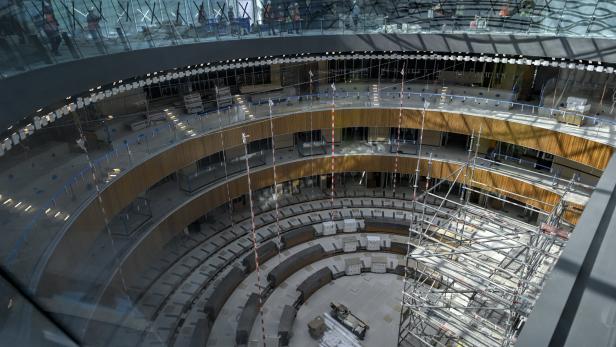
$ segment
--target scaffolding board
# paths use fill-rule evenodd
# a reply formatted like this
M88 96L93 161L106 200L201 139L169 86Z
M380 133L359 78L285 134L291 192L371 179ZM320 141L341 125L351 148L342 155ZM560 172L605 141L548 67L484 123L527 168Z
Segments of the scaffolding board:
M527 206L531 211L545 214L545 222L534 225L468 202L471 194L478 194L520 207L527 208L491 192L474 188L473 174L477 163L477 148L473 156L474 133L469 144L467 163L448 180L463 187L459 197L452 194L453 183L445 194L436 194L436 186L429 187L431 160L429 158L425 189L419 194L419 163L416 171L411 223L409 229L409 251L406 256L406 271L404 280L398 339L398 346L509 346L514 344L518 334L540 293L545 279L555 263L567 239L567 228L561 217L566 207L564 199L560 200L549 214ZM563 195L570 191L568 186Z

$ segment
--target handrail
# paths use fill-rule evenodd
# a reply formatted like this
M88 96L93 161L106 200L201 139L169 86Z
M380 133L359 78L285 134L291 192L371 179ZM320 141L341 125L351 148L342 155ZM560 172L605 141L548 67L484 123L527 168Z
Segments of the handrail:
M308 4L300 2L296 10L294 6L272 8L273 16L266 16L259 2L242 1L237 8L218 9L211 6L198 6L191 2L170 3L166 0L160 1L161 10L155 12L147 2L131 3L130 10L109 1L94 3L92 7L76 5L71 10L61 3L50 2L46 7L33 0L27 0L4 7L3 13L12 25L8 27L0 45L6 53L4 61L0 60L0 76L8 76L54 64L97 56L150 48L224 40L236 40L274 36L305 36L328 33L340 34L375 33L494 33L529 35L564 35L580 37L613 38L616 34L609 12L614 10L609 2L585 1L583 6L596 8L590 14L580 6L564 3L541 4L530 2L523 5L484 0L476 1L458 1L451 3L418 2L410 10L407 3L352 3L342 0L327 1L316 0Z
M550 115L560 112L565 115L568 112L561 110L505 100L468 96L464 96L449 94L417 92L404 92L403 96L434 97L443 97L458 99L468 99L472 101L491 102L510 104L512 106L520 106L523 112L525 106L532 111L529 113L535 115L540 110L549 111ZM157 126L152 129L145 130L131 136L123 141L126 146L135 145L148 138L148 133L152 133L151 139L155 137L154 133L171 127L173 123L169 122L164 126ZM326 93L316 93L297 96L290 96L282 98L271 98L275 105L288 100L292 100L297 101L302 98L317 97L328 97L332 94L328 92ZM57 190L57 195L66 190L65 187L76 181L78 177L89 171L89 167L86 166L77 174L66 181L62 189ZM616 121L608 120L573 112L568 113L598 122L596 123L604 122L612 125L616 125ZM356 92L336 92L336 99L355 96L371 96L369 92L364 93ZM186 116L185 122L198 121L203 117L207 117L218 113L219 111L212 111L193 116ZM110 154L117 153L118 149L114 148L107 153L93 160L96 165L110 158ZM256 102L251 102L252 106L262 105L266 104L271 99L265 99L261 98ZM234 105L220 108L220 112L225 112L234 108ZM393 93L381 93L387 95L399 95L400 93ZM329 103L329 101L324 101L324 103Z
M232 105L218 110L190 116L184 116L180 118L184 124L196 130L191 134L178 135L178 127L170 120L163 124L140 131L119 141L120 145L93 160L93 167L100 181L104 172L104 167L117 159L128 159L128 165L124 168L123 173L129 171L149 158L165 150L171 145L187 141L195 136L219 130L218 121L214 127L205 127L203 121L223 113L227 122L222 126L238 125L252 120L237 119L233 122L231 114L237 117L238 113L233 112L236 106ZM54 192L50 200L31 217L28 223L21 232L18 240L5 260L8 265L14 261L23 245L34 228L44 215L47 208L57 207L62 199L68 196L76 184L86 184L90 179L91 168L87 165L64 182L63 186ZM521 110L526 110L527 114L536 115L540 110L552 114L563 111L538 106L497 99L493 99L463 95L416 92L403 92L404 97L417 97L423 100L433 98L450 98L480 103L508 104L512 107L519 105ZM370 104L370 98L364 99L360 96L371 96L370 92L336 92L336 99L343 103L338 108L359 107L384 107L383 102L378 106ZM329 93L316 93L310 94L273 99L275 111L275 105L290 101L311 100L310 104L313 111L320 109L315 99L332 95ZM63 224L63 230L74 221L82 209L94 198L94 194L90 193L72 210L69 218ZM146 144L167 135L172 140L153 150ZM148 149L140 160L135 160L134 149L143 146L145 142ZM250 109L255 110L258 105L267 104L268 99L258 99L247 103ZM361 102L358 104L344 105L345 98L356 100L358 96ZM100 183L102 189L113 183L116 177ZM399 96L400 92L382 92L382 96ZM266 115L251 111L256 120ZM395 99L391 107L399 107L399 99ZM405 105L409 107L417 105Z

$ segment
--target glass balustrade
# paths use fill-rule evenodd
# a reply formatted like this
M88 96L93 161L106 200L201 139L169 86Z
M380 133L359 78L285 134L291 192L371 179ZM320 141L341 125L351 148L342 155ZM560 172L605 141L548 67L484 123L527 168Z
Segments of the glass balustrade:
M172 146L232 125L267 119L270 113L270 99L248 99L215 111L187 116L180 108L169 107L151 112L162 115L142 129L111 132L117 119L107 119L108 124L100 128L105 134L90 138L87 148L77 141L56 142L48 139L57 131L76 141L87 126L87 121L70 120L65 124L50 125L35 133L40 140L29 145L39 144L25 155L22 151L7 152L0 165L4 165L0 209L6 226L2 252L2 263L32 294L36 294L36 286L43 277L46 263L66 230L89 204L96 204L99 193L125 173ZM188 196L223 182L225 178L236 177L245 171L245 160L239 147L227 150L228 157L200 162L178 171L177 184L145 192L116 216L107 215L97 206L107 221L104 231L92 230L97 251L81 264L72 264L74 273L83 274L76 278L67 279L65 292L72 292L83 304L96 305L101 298L91 293L114 284L108 282L112 274L103 270L115 269L122 256L128 253L145 230L159 220L161 211L168 211ZM274 118L297 112L307 112L331 109L333 101L336 109L358 108L409 108L461 112L500 119L516 120L550 128L556 124L555 120L564 115L564 111L515 102L512 96L495 90L449 88L449 94L440 92L438 87L410 84L401 96L398 84L383 84L376 90L369 85L339 84L334 93L324 87L317 93L272 99L271 111ZM550 172L542 174L532 163L521 160L514 162L504 157L494 162L482 161L478 165L561 189L569 184L569 180ZM376 145L366 142L342 143L336 152L339 156L372 153L414 155L418 148L412 139L394 147L390 141ZM330 154L326 131L320 137L306 136L291 149L280 152L279 164L311 156ZM577 128L582 136L591 136L603 141L607 141L612 124L593 117L587 117L593 127ZM250 150L249 165L256 170L271 163L271 144L266 143ZM61 316L62 322L74 331L82 332L88 329L88 319L72 319ZM576 182L575 189L587 193L593 188ZM100 271L88 271L95 258ZM467 155L463 150L459 158L450 159L462 163ZM128 310L132 305L129 298L125 304Z
M92 203L99 192L123 174L148 159L183 141L229 126L266 118L269 114L268 100L253 100L248 103L198 115L186 115L176 109L161 110L168 117L162 123L119 137L103 148L83 151L77 143L48 143L26 158L17 155L12 157L9 151L2 162L10 166L4 179L2 197L3 209L16 214L8 218L11 234L9 249L4 249L5 261L18 269L20 261L26 261L24 276L31 276L33 254L43 254L88 204ZM479 96L434 93L430 92L403 92L402 107L421 108L426 102L429 110L447 110L504 119L515 119L535 123L539 120L546 126L555 125L554 120L562 115L564 111L498 99L486 98ZM392 90L394 85L386 86L377 94L361 91L338 91L333 95L329 93L286 97L282 99L273 99L272 114L278 116L298 112L306 112L329 109L334 98L337 108L395 108L400 106L400 92ZM180 171L180 187L187 191L193 191L205 184L219 179L220 172L213 167L191 171ZM312 154L323 152L327 147L315 142ZM56 131L52 126L36 135L44 138L46 131ZM610 136L600 131L591 134L601 140L601 135ZM519 159L518 164L538 168L534 163L523 163ZM301 148L301 153L309 155L310 148ZM506 161L511 162L512 158L502 157ZM32 240L32 235L36 235L37 241ZM26 258L17 254L29 254ZM30 218L17 218L24 215Z
M267 2L250 0L195 2L191 1L147 0L114 0L70 2L62 0L21 0L0 4L0 12L0 71L4 77L64 62L95 56L151 48L211 41L248 39L275 36L298 36L303 35L377 33L463 33L553 35L612 38L615 34L615 18L616 4L607 0L541 0L503 1L469 0L450 2L439 2L424 0L410 2L351 1L321 0L290 2L277 1Z
M3 345L28 346L48 346L52 345L65 346L76 346L78 345L73 336L67 335L66 332L59 328L58 322L45 313L36 301L27 294L20 290L18 283L11 283L11 275L2 271L0 275L0 293L2 309L0 311L0 339Z
M164 183L150 190L118 215L122 225L110 224L110 232L114 242L110 243L104 238L108 236L103 230L100 237L91 248L95 254L81 264L65 268L63 274L71 283L64 292L56 293L56 297L45 298L45 303L50 305L53 313L71 312L75 307L68 308L64 312L56 305L65 301L76 300L84 306L83 311L102 309L115 311L113 319L121 326L130 326L133 319L141 319L141 307L137 307L135 303L141 299L135 292L134 296L129 288L115 287L110 281L118 268L133 266L125 260L134 251L135 242L147 236L147 231L154 226L171 210L190 201L204 191L224 186L228 182L242 177L246 172L246 159L253 173L273 164L270 141L251 143L248 154L243 154L244 146L229 147L227 156L220 156L206 164L192 164L182 170L177 182ZM418 143L411 141L397 143L395 139L378 142L353 139L347 140L344 135L336 143L336 155L349 157L367 155L385 155L394 156L397 151L402 155L416 155L418 151ZM477 169L489 169L499 173L549 187L555 183L562 188L567 182L549 175L504 163L499 163L484 159L478 159L470 164ZM107 315L96 315L67 319L60 314L61 322L72 331L84 332L78 339L96 345L98 341L96 334L92 332L92 327L105 326ZM321 152L312 156L326 156L332 154L329 146L322 147L319 141L301 141L295 146L280 148L276 150L277 165L284 165L307 158L297 147L305 149L307 143L316 143ZM422 152L434 154L434 160L460 164L464 164L468 154L464 148L443 148L424 145ZM134 215L144 216L146 212L151 219L143 222L139 231L126 232L133 223L141 223L141 219ZM408 188L413 174L407 174L397 179L401 182L407 182L407 187L400 187L403 191ZM100 300L103 289L106 295L112 295L116 301ZM318 176L320 169L311 166L312 176ZM276 143L285 143L284 135L275 137ZM123 333L113 329L114 338L121 338ZM378 129L373 133L385 133L390 128ZM150 206L144 207L144 202L152 200L151 213ZM338 194L343 195L344 186ZM325 133L329 133L330 129L323 129ZM118 302L122 298L127 302Z

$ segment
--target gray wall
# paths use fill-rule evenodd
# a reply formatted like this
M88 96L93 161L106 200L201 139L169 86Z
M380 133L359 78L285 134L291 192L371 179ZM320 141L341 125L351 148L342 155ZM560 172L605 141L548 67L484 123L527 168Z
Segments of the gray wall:
M616 159L612 157L563 252L554 269L550 274L541 294L522 331L516 345L520 347L551 346L557 347L566 346L616 346L616 279L614 268L616 264L616 192Z

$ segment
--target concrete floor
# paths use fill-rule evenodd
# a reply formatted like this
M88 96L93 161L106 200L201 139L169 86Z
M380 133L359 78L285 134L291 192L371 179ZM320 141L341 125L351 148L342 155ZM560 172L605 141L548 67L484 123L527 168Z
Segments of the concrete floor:
M265 302L263 307L265 326L265 335L268 340L275 340L282 310L285 305L292 305L299 295L296 289L298 285L313 273L327 266L335 273L344 271L344 260L351 258L360 258L366 267L370 267L372 256L385 256L388 260L388 267L393 268L404 261L402 256L386 253L375 253L360 252L356 253L343 254L321 260L311 264L293 274L274 290ZM233 293L225 304L223 309L217 318L210 335L207 346L212 347L233 346L235 341L235 335L238 319L248 296L252 293L257 291L256 284L256 273L251 273ZM290 250L282 253L282 261L293 254L314 244L321 244L326 250L332 249L335 243L340 241L339 237L328 237L296 246ZM261 340L261 325L258 317L252 329L250 341L258 345ZM265 275L279 262L276 257L266 263L261 274L261 285L265 284ZM397 293L393 305L399 305L401 301L402 281L394 285L387 285ZM335 289L341 299L352 293L352 286L342 290ZM391 238L392 241L403 242L405 238L392 235L378 235L384 238ZM365 300L370 296L357 297L358 302ZM312 297L308 300L307 305L317 302ZM374 296L379 299L372 302L383 302L379 296ZM353 301L347 302L350 306ZM323 305L315 306L317 309ZM323 300L328 300L326 295ZM325 306L327 310L329 302ZM375 286L379 283L374 281ZM301 326L296 323L295 327ZM363 313L372 311L367 310ZM305 328L305 324L301 325Z
M402 287L402 277L391 274L379 274L365 273L358 276L345 276L331 282L312 295L308 302L300 307L295 322L290 346L297 347L307 347L318 346L319 342L309 336L307 326L308 322L317 316L329 311L329 302L335 302L343 304L370 327L362 344L364 346L395 346L397 341L397 332L399 319Z

